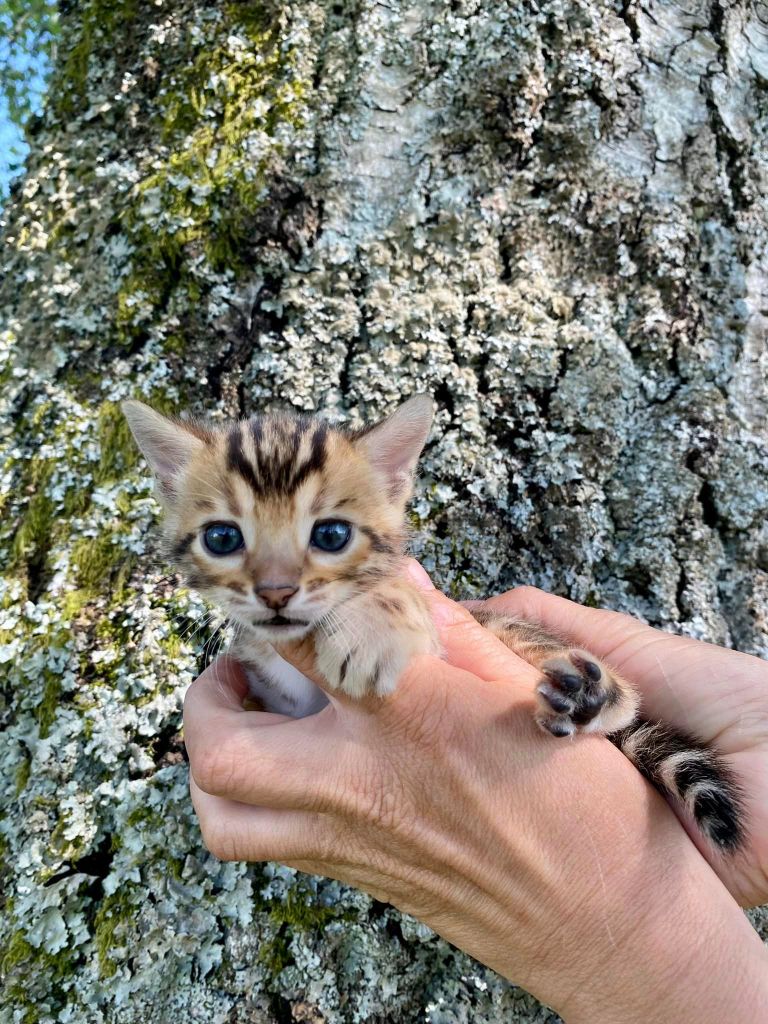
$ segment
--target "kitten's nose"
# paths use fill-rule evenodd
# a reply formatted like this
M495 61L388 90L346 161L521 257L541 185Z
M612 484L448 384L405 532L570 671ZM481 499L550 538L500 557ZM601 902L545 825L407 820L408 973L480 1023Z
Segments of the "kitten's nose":
M298 587L289 585L283 586L273 586L267 585L255 587L256 594L261 598L270 609L277 610L284 608L287 604L292 596L298 591Z

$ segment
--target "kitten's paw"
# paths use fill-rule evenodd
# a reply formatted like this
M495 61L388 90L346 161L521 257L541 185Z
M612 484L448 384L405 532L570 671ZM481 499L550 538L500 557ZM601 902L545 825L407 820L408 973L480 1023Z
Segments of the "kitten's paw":
M383 697L392 693L412 657L418 654L439 654L439 641L426 603L420 592L399 577L392 580L385 580L358 598L347 602L331 624L326 624L314 634L318 667L330 686L356 698L372 695Z
M537 724L553 735L561 737L580 732L611 733L628 725L636 716L639 699L633 688L604 664L586 651L578 649L564 649L561 653L545 659L540 665L545 677L537 688L539 706L536 715Z
M350 696L359 698L370 695L385 696L393 692L408 660L408 652L395 649L386 650L374 645L364 647L358 646L346 650L333 644L324 644L318 651L318 666L332 688L340 690Z

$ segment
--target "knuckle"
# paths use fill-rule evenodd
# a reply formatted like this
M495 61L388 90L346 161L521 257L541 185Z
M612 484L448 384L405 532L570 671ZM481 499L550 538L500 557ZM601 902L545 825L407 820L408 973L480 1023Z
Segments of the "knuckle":
M235 841L233 835L222 829L208 826L201 821L201 829L204 845L215 858L222 861L234 861L240 859L237 854Z
M233 750L227 746L223 747L208 746L198 751L190 759L190 768L195 781L202 791L212 795L226 795L232 788L233 782L236 776L236 766L237 760Z
M544 592L534 586L528 585L524 585L507 591L492 600L500 604L504 603L508 605L512 604L517 607L537 606Z

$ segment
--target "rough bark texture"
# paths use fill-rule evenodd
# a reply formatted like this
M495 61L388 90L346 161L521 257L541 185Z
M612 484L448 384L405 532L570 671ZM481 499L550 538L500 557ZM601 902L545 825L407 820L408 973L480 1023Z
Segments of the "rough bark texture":
M163 406L238 415L279 402L353 418L383 412L417 389L433 392L441 406L414 507L415 550L445 589L477 595L525 582L764 656L768 653L768 359L766 336L768 14L765 4L719 0L621 0L288 1L89 0L63 9L64 37L46 115L34 125L28 170L7 207L2 292L2 543L7 555L0 602L2 703L3 1020L89 1022L373 1022L554 1021L552 1014L392 910L338 885L269 866L220 865L204 851L190 806L178 735L182 694L199 665L204 607L158 564L152 536L157 509L114 403L131 394Z

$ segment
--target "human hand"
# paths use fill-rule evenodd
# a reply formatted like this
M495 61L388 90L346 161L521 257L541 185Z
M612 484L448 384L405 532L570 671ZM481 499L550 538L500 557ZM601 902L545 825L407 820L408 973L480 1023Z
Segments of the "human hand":
M564 636L606 661L637 688L643 699L641 712L646 718L662 720L716 747L731 764L744 793L747 816L747 846L738 855L726 857L711 849L691 823L683 822L694 841L734 897L744 908L768 903L768 663L755 657L658 630L624 614L588 608L531 587L522 587L482 602L465 602L469 606L489 607L538 623Z
M237 662L222 658L191 686L185 706L185 736L190 758L192 795L207 846L222 859L275 860L349 882L419 918L449 940L556 1008L572 1024L644 1020L753 1021L768 998L767 954L746 920L692 845L665 804L614 747L595 736L564 744L542 735L531 720L532 697L537 674L453 603L434 590L428 595L445 645L447 661L425 656L414 660L391 698L353 701L333 693L323 712L300 720L242 710L246 682ZM314 674L311 645L304 644L289 655L303 672ZM728 977L738 967L738 993Z

